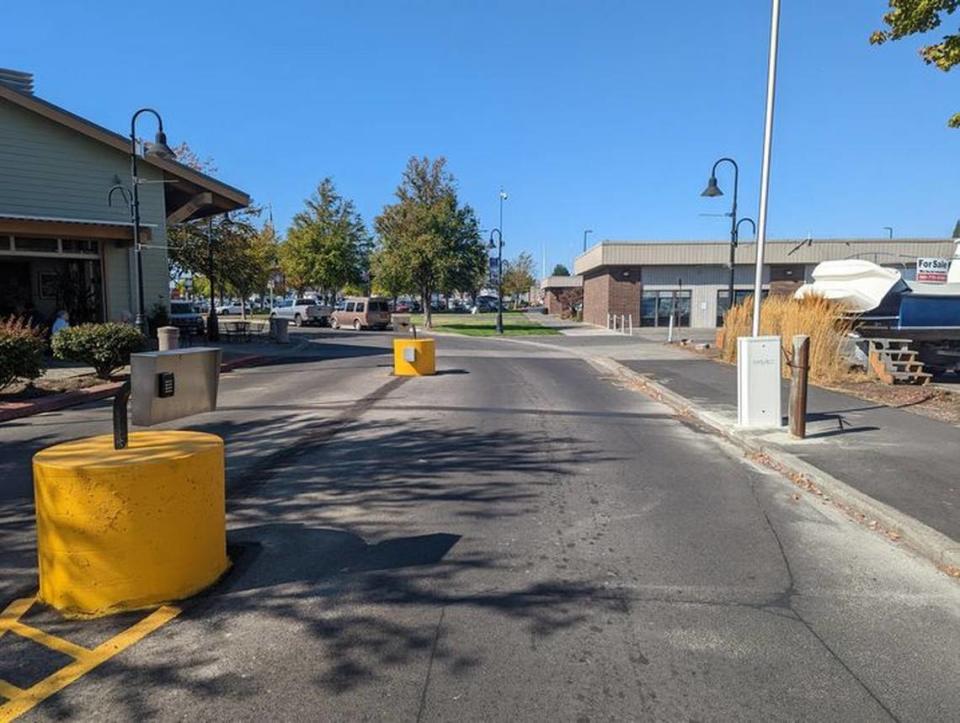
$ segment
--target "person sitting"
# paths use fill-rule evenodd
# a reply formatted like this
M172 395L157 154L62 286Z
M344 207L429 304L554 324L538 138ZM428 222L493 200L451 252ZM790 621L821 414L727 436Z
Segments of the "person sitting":
M61 310L56 313L56 318L52 326L51 334L55 335L62 330L70 327L69 320L69 313L65 310Z

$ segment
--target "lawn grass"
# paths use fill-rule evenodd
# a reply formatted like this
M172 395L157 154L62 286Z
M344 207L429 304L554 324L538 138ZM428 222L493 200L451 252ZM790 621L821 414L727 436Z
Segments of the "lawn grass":
M445 331L470 336L496 336L496 313L468 314L440 313L435 312L432 316L433 328L439 331ZM544 326L532 321L521 312L504 312L503 319L504 336L527 336L554 335L560 333L555 329ZM421 328L424 318L423 314L416 314L411 316L411 322Z

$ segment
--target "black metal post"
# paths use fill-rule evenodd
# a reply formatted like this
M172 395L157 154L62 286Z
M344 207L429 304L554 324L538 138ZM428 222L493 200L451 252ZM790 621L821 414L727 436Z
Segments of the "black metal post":
M494 234L498 235L496 245L498 252L497 270L498 306L497 314L496 333L502 335L503 333L503 324L502 309L503 305L502 278L503 274L502 259L502 251L503 245L502 234L499 228L491 229L489 246L492 250L494 246Z
M138 307L135 322L136 326L144 335L148 334L145 310L143 279L142 252L140 238L140 224L139 185L136 142L136 120L144 112L152 113L158 121L158 140L163 138L163 124L162 119L158 112L150 108L141 108L134 113L131 119L130 146L132 186L132 197L133 231L137 276Z
M503 202L508 196L501 186L499 194L499 225L497 231L499 241L498 246L498 308L496 330L497 335L503 335L503 298L502 281L503 275L502 256L503 240L502 236L503 220Z
M115 449L122 449L128 446L129 428L127 410L127 406L131 393L131 383L128 378L121 386L114 397L113 408L113 425L114 445Z
M584 230L583 235L583 252L585 253L587 249L587 235L593 232L594 231L587 229L589 230Z
M711 172L711 177L715 178L717 169L720 164L725 162L731 164L734 170L734 188L731 212L730 270L729 285L729 309L733 309L735 296L735 259L738 242L737 208L738 198L738 192L739 170L738 165L734 159L728 157L724 157L716 161Z
M210 308L208 312L207 327L207 335L208 341L214 342L219 340L219 332L218 319L215 304L215 289L214 244L213 221L212 216L208 218L208 272Z

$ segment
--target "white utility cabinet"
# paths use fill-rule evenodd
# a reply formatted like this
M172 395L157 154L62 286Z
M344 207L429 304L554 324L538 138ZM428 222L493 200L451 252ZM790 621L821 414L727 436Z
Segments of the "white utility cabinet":
M779 336L760 336L737 338L738 396L738 426L746 428L777 428L782 425L781 406L781 344Z

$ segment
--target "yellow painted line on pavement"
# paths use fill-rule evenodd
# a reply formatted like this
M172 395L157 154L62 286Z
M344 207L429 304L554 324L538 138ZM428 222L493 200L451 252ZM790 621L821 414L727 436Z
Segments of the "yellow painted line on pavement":
M35 597L31 596L26 598L17 599L10 603L0 614L0 638L9 628L10 624L18 621L21 616L26 613L35 601Z
M47 698L58 692L98 666L136 643L177 616L182 610L172 606L163 606L129 628L92 649L84 648L21 623L17 620L33 604L33 598L14 601L0 616L0 633L7 630L30 639L47 647L74 656L76 660L25 690L0 679L0 694L9 701L0 706L0 723L8 723L27 712Z
M45 632L39 629L25 624L19 621L13 621L7 625L10 631L55 651L59 652L79 660L86 659L93 651L87 648L77 645L57 636Z
M23 693L23 689L19 688L19 687L0 679L0 697L12 699Z

